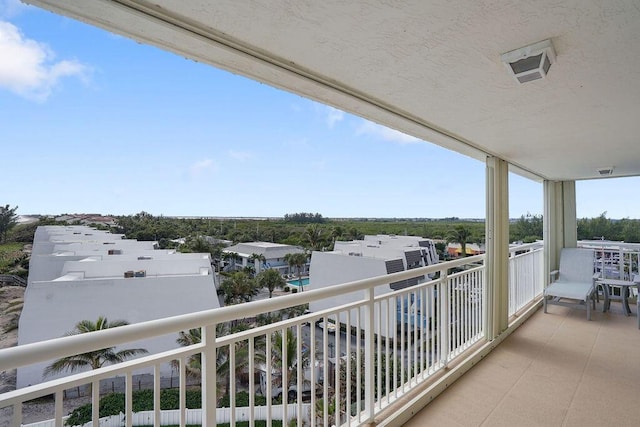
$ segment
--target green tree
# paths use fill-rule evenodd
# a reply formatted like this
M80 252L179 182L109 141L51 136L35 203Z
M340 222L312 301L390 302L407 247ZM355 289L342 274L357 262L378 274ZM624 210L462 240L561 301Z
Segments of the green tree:
M44 373L45 377L65 371L73 372L87 367L91 369L97 369L106 364L120 363L131 357L148 353L147 349L126 349L116 352L114 347L109 347L85 353L66 357L56 360L51 364L45 368ZM90 320L82 320L76 324L74 330L70 331L67 335L74 335L92 332L123 326L129 323L121 319L110 322L105 316L100 316L95 322Z
M471 229L465 225L459 224L454 227L449 233L447 239L449 242L453 242L461 244L461 257L467 257L466 246L472 237Z
M220 271L221 262L223 255L223 245L219 243L216 243L212 245L210 253L211 255L212 264L215 266L216 272Z
M220 288L224 295L224 301L226 305L232 305L251 301L258 292L259 290L255 280L246 273L241 271L233 273L222 282Z
M621 240L625 238L619 233L615 224L610 219L606 218L606 212L604 212L596 218L578 220L577 227L578 239L596 240L600 239L607 240Z
M296 268L299 283L299 287L302 292L302 273L305 267L308 260L307 254L303 252L299 252L297 253L290 253L285 255L284 259L288 264L290 268Z
M175 342L182 346L189 346L197 344L202 341L201 334L201 328L193 328L186 331L180 331ZM187 375L193 378L201 378L201 354L198 353L191 356L188 360L185 369ZM173 361L172 363L175 367L179 367L178 361Z
M216 369L218 388L224 385L224 392L221 396L229 396L231 380L231 374L234 373L236 381L244 376L249 380L251 380L253 373L249 371L249 362L252 358L256 366L265 363L264 337L254 338L254 350L253 354L249 354L249 343L248 339L237 341L232 344L217 347L216 352ZM235 323L224 323L216 325L216 337L221 337L250 329L251 326L245 322ZM234 358L231 357L230 346L233 345L234 351Z
M279 272L273 269L268 269L259 273L256 279L258 284L260 288L264 288L268 289L269 293L269 298L271 298L274 290L278 288L283 288L286 286L286 282Z
M262 266L266 261L266 257L262 254L252 253L250 257L249 256L249 260L254 262L254 269L256 273L260 273L262 270Z
M323 229L316 223L307 226L303 234L303 237L307 243L309 248L312 250L321 250L322 244Z
M228 394L230 386L229 380L232 366L237 379L242 373L248 373L249 360L248 343L245 339L244 341L235 342L235 361L230 359L229 345L216 348L216 388L218 393L224 392L217 397L219 399ZM180 331L176 342L182 346L191 346L202 342L201 328L195 328L188 331ZM186 374L194 378L201 378L202 368L201 357L201 353L196 353L187 360ZM245 323L241 322L232 327L229 323L221 323L216 326L216 337L221 337L233 333L248 329L250 327ZM255 355L251 355L257 363L264 361L264 351L260 352L256 347ZM172 361L174 365L178 366L178 361Z
M197 237L192 239L188 239L186 243L189 248L192 252L199 253L211 253L212 247L201 235Z
M15 212L18 208L18 205L11 209L9 204L4 206L0 206L0 243L5 242L7 237L7 233L17 224L17 216Z
M331 230L331 237L335 245L335 241L340 239L345 233L345 232L342 226L338 225L335 225Z
M624 219L626 220L622 220L622 232L623 240L629 243L633 242L636 243L640 242L640 221L636 220Z
M222 259L225 261L229 262L229 270L234 271L236 267L236 263L240 258L239 254L234 252L224 252L223 250Z
M300 358L298 358L298 342L292 328L287 328L284 336L280 331L273 333L272 338L272 350L271 355L272 365L279 371L280 375L276 380L282 388L284 392L297 383L297 373L299 364L303 374L310 362L310 356L309 349L305 346L302 347ZM283 367L283 354L286 355L286 363ZM286 382L283 384L283 378L286 373Z
M527 214L527 216L523 215L514 223L510 227L510 241L522 241L525 243L531 243L543 238L543 218L542 216Z
M353 240L360 240L364 238L364 234L359 231L356 227L352 227L348 229L347 235L348 239Z

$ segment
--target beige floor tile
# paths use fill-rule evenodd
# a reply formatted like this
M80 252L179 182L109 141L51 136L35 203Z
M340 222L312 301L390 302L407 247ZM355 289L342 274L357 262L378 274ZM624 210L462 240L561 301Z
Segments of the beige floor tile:
M624 316L621 310L605 313L594 311L592 321L587 321L584 310L550 305L548 315L540 310L481 362L413 418L406 426L571 426L612 425L623 426L640 425L640 333L635 315L630 317Z

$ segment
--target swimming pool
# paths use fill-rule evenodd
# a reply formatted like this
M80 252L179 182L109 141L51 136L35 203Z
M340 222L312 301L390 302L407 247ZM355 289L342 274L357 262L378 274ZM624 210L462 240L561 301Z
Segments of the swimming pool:
M298 287L300 283L301 282L297 279L295 279L287 281L287 284L293 286ZM306 278L302 278L302 281L301 279L302 286L307 286L309 283L309 279L308 277Z

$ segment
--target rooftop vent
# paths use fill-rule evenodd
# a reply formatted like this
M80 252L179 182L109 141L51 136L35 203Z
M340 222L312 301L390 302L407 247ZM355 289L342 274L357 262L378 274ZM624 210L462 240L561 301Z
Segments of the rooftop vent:
M604 168L599 168L598 170L598 174L601 176L609 176L613 174L613 167L608 167Z
M520 84L546 77L550 67L555 61L555 52L551 40L548 39L543 41L508 52L501 55L501 59L505 64L509 71Z

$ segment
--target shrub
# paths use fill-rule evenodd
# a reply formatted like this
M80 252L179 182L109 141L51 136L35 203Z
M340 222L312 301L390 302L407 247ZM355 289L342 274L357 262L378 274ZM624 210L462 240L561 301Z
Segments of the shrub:
M115 415L125 411L125 397L123 393L111 393L100 399L99 417L104 417ZM153 409L153 390L142 390L132 392L132 408L133 412L149 411ZM92 404L89 403L74 410L65 424L71 426L82 425L92 420ZM162 410L178 409L180 393L178 389L165 389L161 391L160 400L160 405ZM187 390L185 398L187 408L192 409L197 409L202 407L200 390ZM236 394L236 406L240 407L249 405L249 397L248 393L243 391ZM260 406L266 405L266 400L265 396L255 395L255 405ZM229 399L226 395L220 402L221 407L229 407Z
M241 391L236 394L236 401L235 403L236 407L245 407L249 406L249 394L245 391ZM264 406L267 404L266 397L259 395L255 395L255 406ZM219 406L222 407L230 407L229 395L225 395L220 401Z

